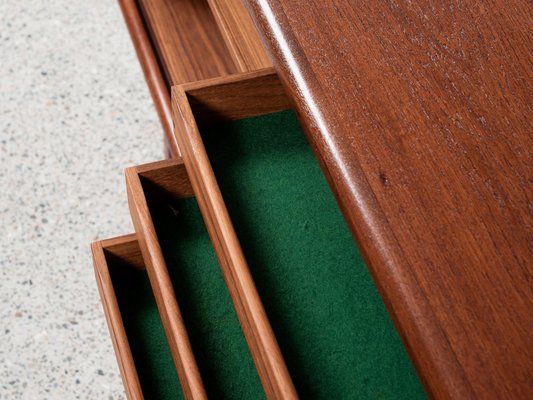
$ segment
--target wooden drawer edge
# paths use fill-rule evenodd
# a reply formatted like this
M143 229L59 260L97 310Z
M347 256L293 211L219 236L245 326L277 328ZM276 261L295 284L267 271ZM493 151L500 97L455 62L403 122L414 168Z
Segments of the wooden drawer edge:
M165 143L168 147L172 156L176 157L180 157L180 151L174 138L170 95L169 88L162 73L159 61L147 30L145 22L135 0L119 0L123 15L135 48L157 111L165 134Z

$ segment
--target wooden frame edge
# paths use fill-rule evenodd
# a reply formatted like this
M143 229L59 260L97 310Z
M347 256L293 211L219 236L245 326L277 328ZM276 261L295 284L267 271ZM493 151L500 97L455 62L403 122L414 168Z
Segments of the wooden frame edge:
M120 251L122 251L121 246L136 243L136 238L134 234L108 240L92 242L91 247L95 276L113 346L127 397L132 400L144 399L142 389L125 329L113 285L105 252L106 247L113 246Z

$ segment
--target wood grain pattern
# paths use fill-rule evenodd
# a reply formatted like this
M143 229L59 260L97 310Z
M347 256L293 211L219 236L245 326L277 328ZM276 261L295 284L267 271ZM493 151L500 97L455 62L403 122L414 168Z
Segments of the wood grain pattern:
M135 234L131 234L114 238L102 240L97 243L101 243L105 255L108 260L108 266L111 264L109 260L113 261L113 264L121 263L126 264L135 269L141 270L145 270L144 261Z
M208 0L210 7L217 22L228 49L239 72L243 72L252 71L273 66L265 50L254 25L242 1L243 0Z
M181 158L175 160L168 160L149 163L137 166L135 168L136 173L141 177L143 181L151 183L153 187L157 187L161 191L175 199L193 197L194 193Z
M160 60L169 87L177 84L226 75L237 71L206 0L139 0L139 4L145 18Z
M91 244L95 275L107 322L124 386L127 398L131 400L140 400L144 398L141 386L125 330L111 278L110 271L118 265L108 255L113 255L136 268L142 269L142 259L139 259L140 251L135 235L128 235L122 237L95 242Z
M175 130L193 188L196 194L199 206L205 221L238 315L267 396L272 399L294 399L298 397L296 391L249 270L227 211L206 153L198 129L184 86L174 86L172 93ZM248 106L247 96L256 98L254 103L263 109L270 104L272 112L279 108L278 96L267 96L262 103L257 95L263 92L261 85L250 84L248 95L241 98L241 106L253 114L255 113ZM250 80L250 74L242 74L242 80ZM202 93L214 93L217 97L219 92L206 90ZM216 87L221 81L211 81ZM232 108L238 105L234 99ZM274 103L269 103L269 99L275 99ZM257 79L262 80L262 76L258 74Z
M262 32L275 64L350 226L431 396L438 398L527 398L533 391L533 305L532 276L533 262L532 137L532 11L530 1L433 1L401 2L387 1L249 0L250 9Z
M277 111L281 111L290 108L290 104L283 87L273 68L267 68L261 70L184 84L182 88L186 93L188 101L193 109L197 123L203 125L226 120L240 119Z
M153 183L158 183L156 170L160 168L164 171L162 175L165 187L169 187L168 183L174 181L177 188L184 188L185 192L181 196L186 196L190 191L190 186L185 182L178 183L187 177L181 160L166 160L161 162L152 164L148 167L134 167L126 169L126 180L130 212L146 267L169 344L184 394L187 399L206 399L207 395L200 374L192 349L188 335L176 298L173 287L152 220L140 177L140 172L149 176Z
M179 157L180 153L172 133L173 128L172 115L170 101L170 87L168 86L162 73L142 17L140 13L135 0L119 0L123 15L138 57L157 112L165 134L165 143L174 157Z

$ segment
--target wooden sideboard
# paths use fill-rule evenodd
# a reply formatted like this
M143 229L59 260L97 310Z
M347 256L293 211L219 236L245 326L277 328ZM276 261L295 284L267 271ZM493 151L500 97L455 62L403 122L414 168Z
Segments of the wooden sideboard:
M126 170L129 203L136 234L93 244L95 270L128 397L257 397L257 381L268 398L417 398L527 398L533 391L533 185L533 146L531 5L527 2L421 1L416 2L283 0L119 0L165 133L168 160ZM244 339L251 353L241 354L243 370L224 375L224 368L236 369L229 357L216 372L216 354L205 353L204 345L227 340L234 357ZM307 160L290 114L270 114L293 108L316 158L297 176L285 172L299 169L295 159ZM152 359L142 360L131 340L159 340L164 334L169 347L154 347L154 374L144 377ZM238 332L226 325L217 338L201 327L216 325L222 316L200 306L218 300L228 319L241 325ZM151 288L130 306L123 280L130 276L140 289L148 278ZM202 260L201 270L215 267L224 283L193 274L195 259ZM350 230L343 231L329 202L331 191ZM179 240L193 240L183 232L192 232L198 247L180 247ZM329 187L313 174L313 161L318 163ZM317 366L305 355L321 348L337 355L316 353ZM272 140L250 142L248 135L272 135ZM297 258L288 257L285 244L292 243ZM223 289L191 288L194 282ZM135 305L151 311L135 316ZM244 374L253 363L258 376ZM303 338L312 321L319 326ZM226 134L231 145L216 136ZM282 310L294 320L284 321ZM168 217L157 216L166 208ZM247 180L247 168L255 174Z

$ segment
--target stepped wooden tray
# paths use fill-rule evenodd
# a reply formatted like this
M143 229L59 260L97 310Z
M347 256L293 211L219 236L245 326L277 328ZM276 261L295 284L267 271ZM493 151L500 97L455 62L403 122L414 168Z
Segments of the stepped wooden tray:
M264 392L234 306L227 287L196 201L193 195L183 163L178 160L170 160L127 169L126 174L130 210L140 245L174 359L186 397L198 399L207 397L224 399L249 398L265 398ZM246 330L246 321L241 319Z

